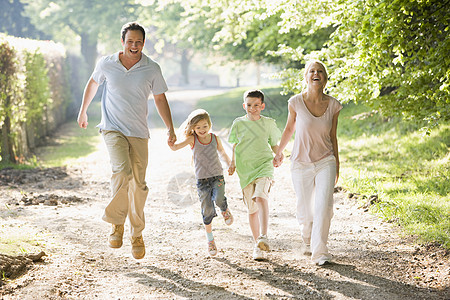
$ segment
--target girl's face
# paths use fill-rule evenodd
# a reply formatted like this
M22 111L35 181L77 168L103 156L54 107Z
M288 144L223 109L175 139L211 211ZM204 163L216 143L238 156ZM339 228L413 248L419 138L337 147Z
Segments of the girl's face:
M210 126L206 119L202 119L204 120L200 120L194 127L194 131L197 135L199 137L203 138L207 136L209 134Z

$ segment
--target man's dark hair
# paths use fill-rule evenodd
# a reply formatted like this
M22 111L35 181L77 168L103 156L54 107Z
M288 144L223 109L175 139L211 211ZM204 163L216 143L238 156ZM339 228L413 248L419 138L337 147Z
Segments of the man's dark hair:
M258 90L249 90L244 93L244 102L247 97L258 98L261 100L261 103L264 103L264 93L262 91Z
M125 41L125 37L127 32L131 30L132 31L137 30L141 31L143 36L143 40L145 40L145 31L144 29L141 25L136 22L130 22L125 24L124 24L121 30L121 32L122 40Z

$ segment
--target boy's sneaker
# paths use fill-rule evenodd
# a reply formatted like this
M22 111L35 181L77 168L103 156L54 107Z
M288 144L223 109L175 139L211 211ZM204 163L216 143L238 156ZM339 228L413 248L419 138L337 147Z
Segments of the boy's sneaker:
M208 242L208 252L210 256L215 256L217 253L217 249L215 243L215 241L213 240Z
M223 212L222 213L224 220L226 225L230 225L232 224L234 219L229 209L227 207L227 210Z
M145 246L142 235L138 237L131 237L132 250L132 254L135 259L142 259L145 255Z
M270 249L268 242L267 236L265 235L261 235L257 238L256 243L258 248L264 251L269 251Z
M264 258L264 252L257 246L259 245L255 245L253 251L253 259L257 261L264 260L265 256Z
M119 225L117 225L113 224L112 227L111 233L108 239L109 245L109 247L114 248L119 248L122 246L123 242L124 226L123 224Z

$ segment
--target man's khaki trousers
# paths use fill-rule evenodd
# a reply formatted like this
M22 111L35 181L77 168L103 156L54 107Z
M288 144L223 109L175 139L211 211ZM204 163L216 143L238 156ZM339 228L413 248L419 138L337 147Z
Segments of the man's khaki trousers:
M112 170L111 183L112 199L106 208L102 219L107 222L118 225L124 224L128 215L131 227L131 236L136 237L140 236L145 226L144 208L149 189L146 185L145 177L148 160L148 139L132 137L128 137L117 131L108 131L102 130L102 134L108 150L110 158L110 162Z

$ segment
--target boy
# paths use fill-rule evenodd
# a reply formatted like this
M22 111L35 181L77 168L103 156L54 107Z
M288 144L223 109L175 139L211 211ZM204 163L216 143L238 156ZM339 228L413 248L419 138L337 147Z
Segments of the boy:
M261 115L261 111L265 109L264 94L258 90L252 90L245 93L243 107L247 114L234 120L228 140L233 146L232 161L229 170L230 175L237 171L243 193L243 200L247 207L249 216L249 223L255 243L253 254L253 260L264 260L264 251L269 251L270 247L267 238L269 212L268 203L270 188L273 182L273 157L272 152L276 153L278 149L278 144L281 134L276 125L275 120Z

